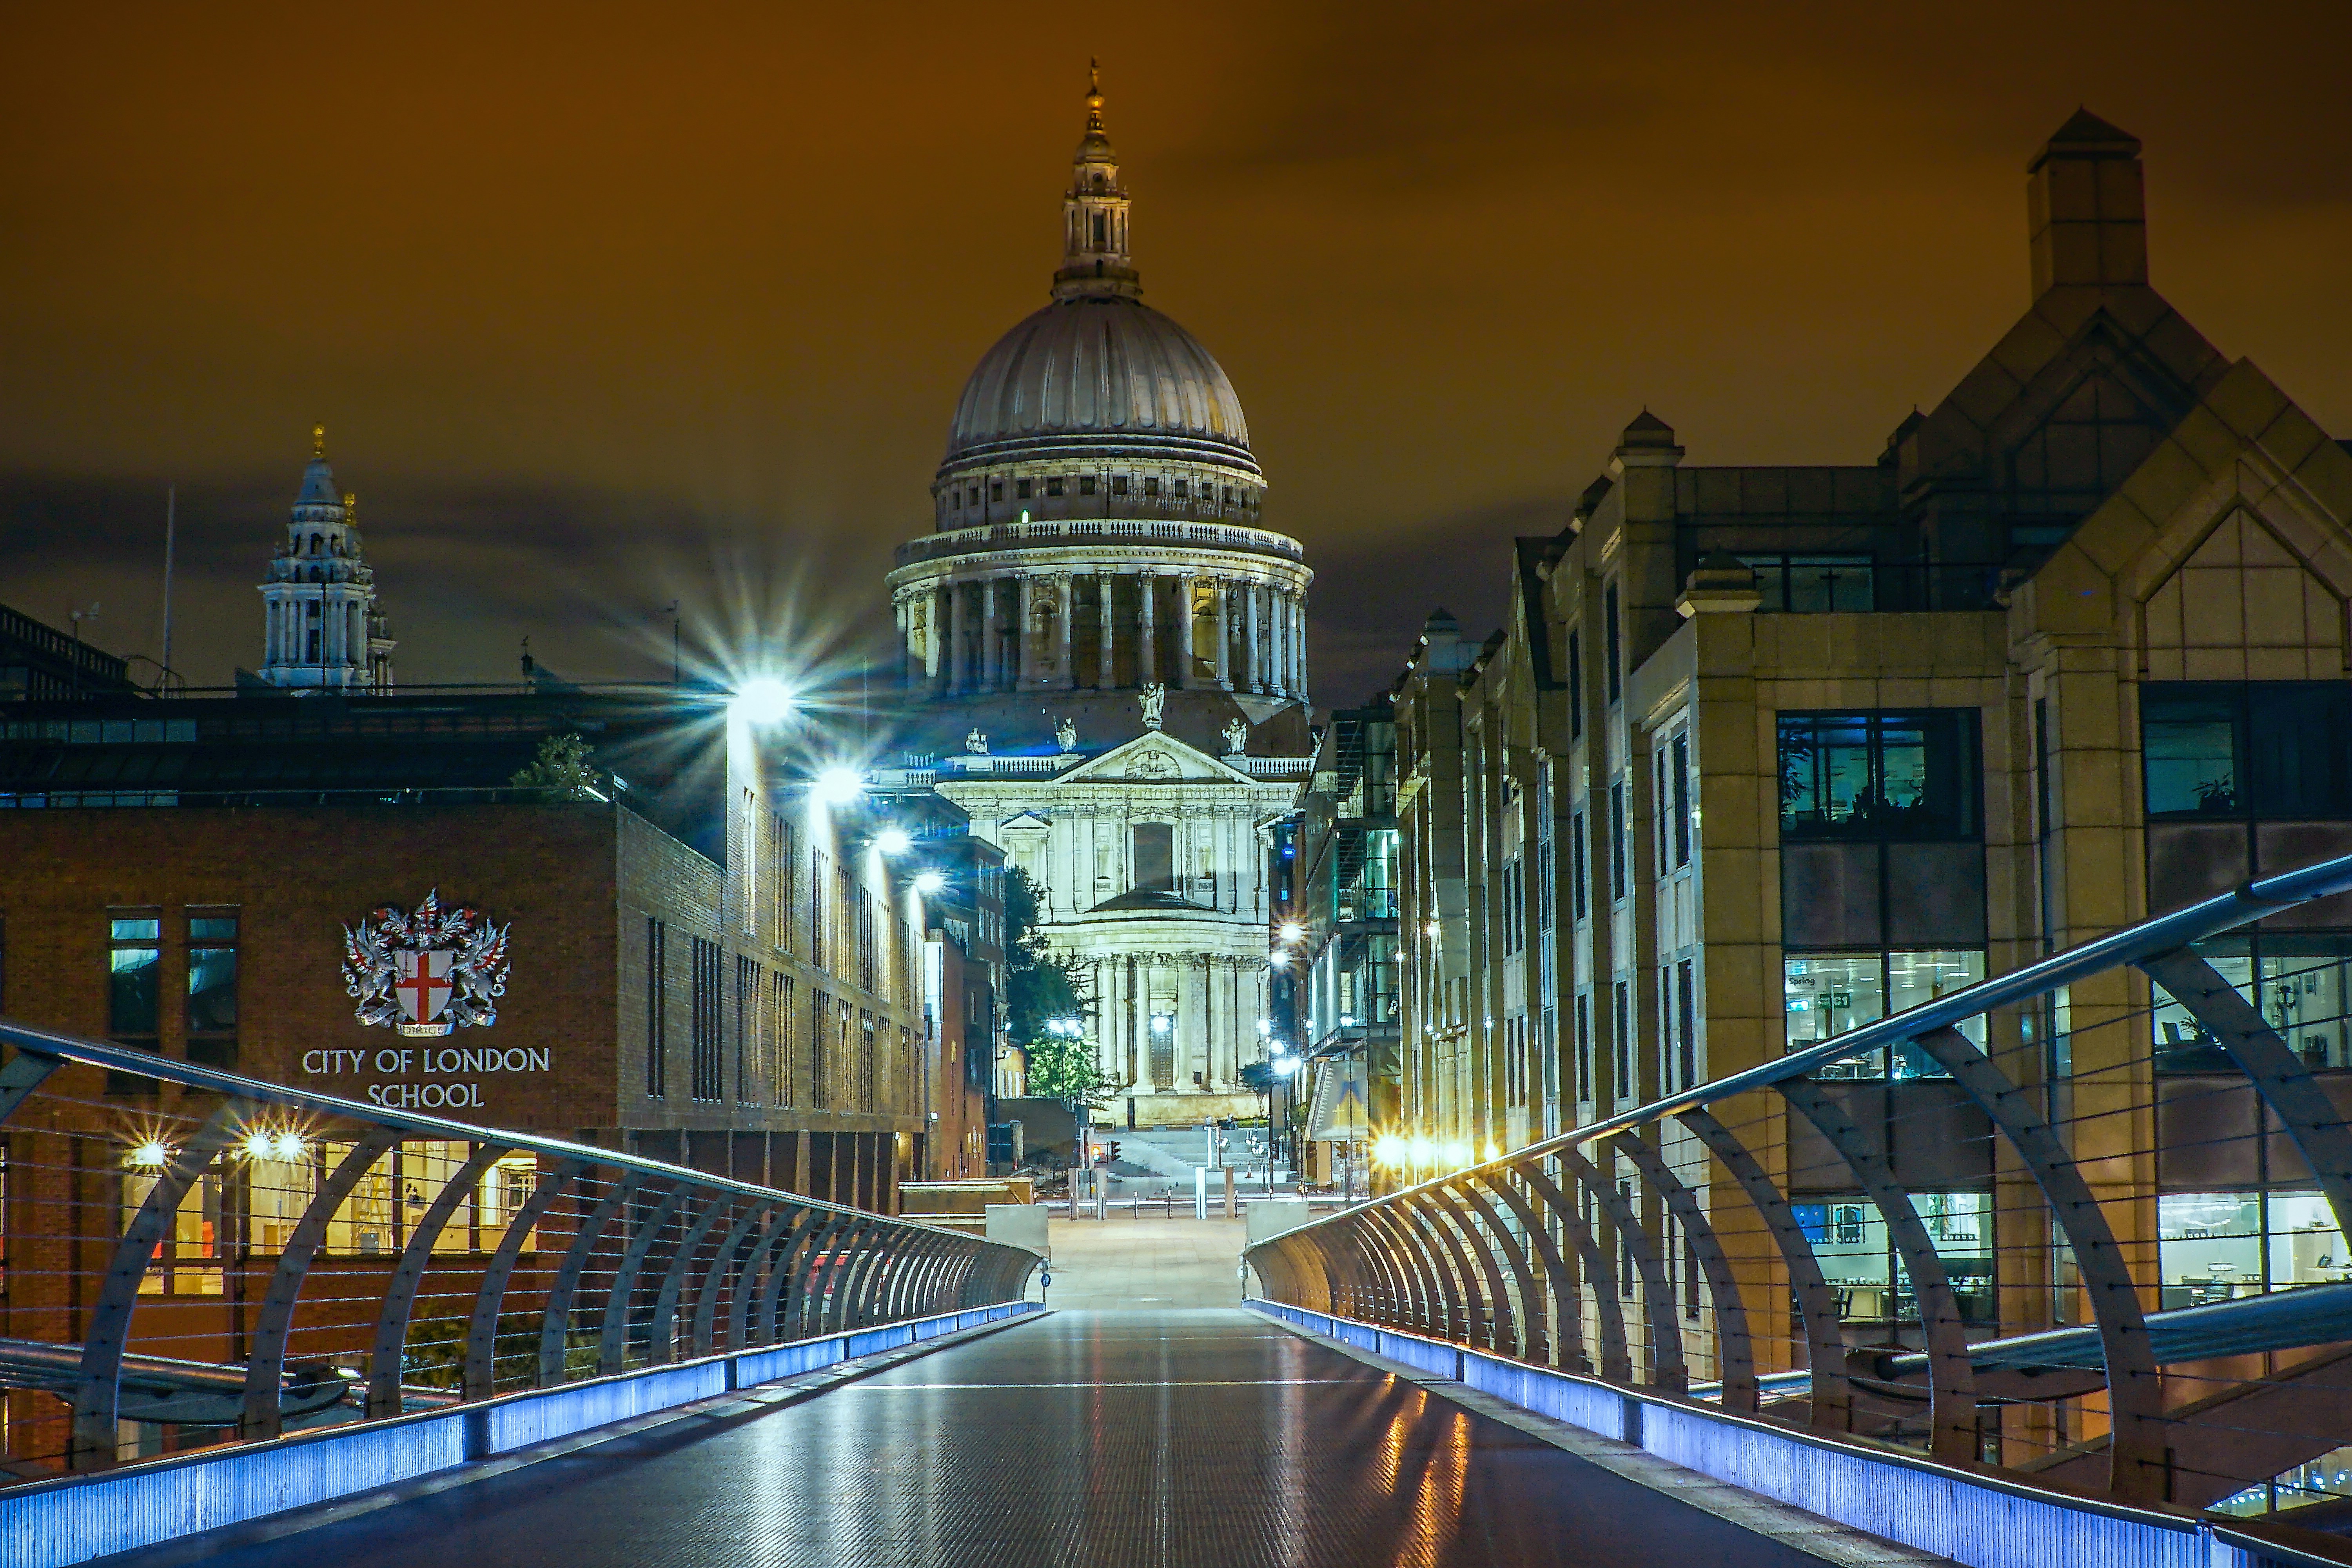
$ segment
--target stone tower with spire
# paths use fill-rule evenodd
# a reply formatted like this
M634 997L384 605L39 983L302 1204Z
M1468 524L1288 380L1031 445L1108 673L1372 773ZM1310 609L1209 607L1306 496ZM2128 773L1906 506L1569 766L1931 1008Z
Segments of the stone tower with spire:
M300 690L389 691L393 685L393 640L378 604L372 569L364 560L356 518L356 495L339 493L324 448L323 426L313 428L313 452L290 515L288 541L274 556L259 591L265 601L265 648L260 678L266 684Z

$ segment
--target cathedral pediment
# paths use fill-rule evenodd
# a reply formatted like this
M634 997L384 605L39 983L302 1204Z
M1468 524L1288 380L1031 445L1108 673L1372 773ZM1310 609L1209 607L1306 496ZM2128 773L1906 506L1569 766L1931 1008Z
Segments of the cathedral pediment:
M1183 784L1187 783L1255 784L1257 780L1160 731L1149 731L1070 771L1058 783L1108 783Z

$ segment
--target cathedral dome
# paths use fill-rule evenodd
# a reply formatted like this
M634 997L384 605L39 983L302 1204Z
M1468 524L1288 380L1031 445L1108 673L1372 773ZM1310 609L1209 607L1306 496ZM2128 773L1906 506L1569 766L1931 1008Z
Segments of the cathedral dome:
M1213 357L1177 322L1126 293L1056 291L1062 295L1016 325L984 355L962 391L951 426L945 461L954 467L971 460L1000 462L1032 455L1043 458L1111 439L1168 448L1169 457L1192 447L1199 456L1255 470L1243 410L1229 379Z

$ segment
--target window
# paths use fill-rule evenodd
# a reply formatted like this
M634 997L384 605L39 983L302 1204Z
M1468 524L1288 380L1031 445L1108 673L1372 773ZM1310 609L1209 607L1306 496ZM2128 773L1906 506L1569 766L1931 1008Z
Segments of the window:
M2352 683L2336 681L2253 683L2152 683L2140 688L2147 806L2149 816L2250 816L2276 819L2352 818Z
M1673 864L1677 868L1689 865L1691 858L1691 825L1687 733L1676 733L1671 743L1671 799L1673 817Z
M2160 1304L2164 1310L2201 1305L2285 1289L2342 1280L2347 1264L2345 1239L2323 1195L2316 1191L2277 1190L2263 1192L2179 1193L2158 1195Z
M759 1054L760 1003L764 990L760 967L754 960L739 955L736 960L734 1067L735 1098L740 1103L756 1103L752 1076L754 1060Z
M1177 479L1176 484L1176 500L1181 500L1192 493L1192 481L1189 479Z
M1029 497L1029 488L1034 481L1028 479L1014 479L1013 483L1013 496L1015 500L1027 500Z
M1827 1282L1836 1291L1841 1320L1851 1321L1917 1321L1918 1309L1907 1272L1893 1245L1890 1228L1874 1205L1857 1197L1792 1203L1791 1213L1811 1246ZM1964 1322L1987 1324L1995 1319L1991 1204L1988 1194L1963 1192L1911 1192L1909 1197L1950 1284Z
M152 914L113 915L110 920L109 1032L116 1037L152 1047L158 1029L160 973L160 916Z
M1790 954L1783 959L1788 1050L1800 1050L1936 999L1984 978L1984 958L1979 951ZM1831 1062L1814 1070L1816 1078L1874 1079L1886 1075L1885 1053L1874 1050ZM1895 1066L1895 1079L1941 1075L1931 1061L1906 1050ZM1961 1033L1981 1047L1983 1022L1980 1016L1959 1024Z
M1589 993L1579 993L1575 998L1574 1018L1575 1086L1576 1096L1580 1102L1590 1102L1593 1097L1593 1069L1591 1027L1591 999Z
M1588 917L1588 879L1586 824L1584 812L1572 812L1570 820L1571 899L1572 921L1581 921Z
M770 976L772 1024L769 1044L768 1081L771 1105L786 1106L795 1104L792 1074L793 1054L791 1048L794 979L790 975L778 971Z
M1621 1100L1631 1098L1634 1091L1633 1080L1633 1029L1631 982L1620 981L1614 984L1613 1035L1614 1094Z
M1617 585L1612 580L1604 590L1605 681L1607 701L1613 704L1620 700L1622 693L1621 633L1619 591Z
M1084 495L1092 495L1096 493L1096 477L1089 475L1080 477L1079 483L1079 494Z
M238 1018L238 915L232 910L203 910L188 914L188 944L184 1021L188 1060L228 1071L236 1067Z
M1128 495L1129 489L1129 477L1125 475L1112 476L1110 482L1111 495L1122 497Z
M2307 1068L2317 1069L2352 1068L2352 1019L2347 1019L2347 988L2352 977L2352 935L2261 933L2223 937L2197 944L2197 950L2224 980L2258 1006L2261 1014ZM2230 1058L2195 1019L2158 987L2154 995L2155 1068L2158 1072L2236 1073Z
M1691 1088L1698 1082L1696 1012L1694 961L1685 959L1675 964L1675 1003L1677 1029L1678 1063L1681 1087Z
M692 960L687 981L694 1058L694 1098L698 1100L718 1100L727 1095L727 1069L719 1054L719 990L723 972L719 942L709 942L697 935L687 938L687 957Z
M1143 494L1149 498L1157 498L1160 492L1160 480L1156 477L1147 476L1143 481Z
M1065 494L1065 479L1060 476L1051 476L1045 479L1045 494L1049 497L1059 497Z
M1139 891L1175 892L1173 826L1166 823L1141 823L1131 826L1130 837L1133 889Z
M1868 555L1744 555L1739 558L1754 571L1764 610L1787 613L1868 612L1874 610L1874 562Z
M667 925L661 920L649 918L646 922L646 1005L647 1009L646 1094L655 1099L666 1095L667 1015Z
M992 479L989 484L990 499L992 502L1002 502L1003 499L1003 482L1000 479Z
M1625 787L1622 780L1610 784L1610 817L1608 832L1610 854L1610 883L1612 901L1624 900L1628 888L1628 856Z
M1581 737L1583 730L1582 690L1582 669L1580 635L1578 631L1570 631L1567 641L1567 658L1570 734L1571 742Z
M1977 723L1975 710L1937 710L1910 713L1782 713L1778 720L1781 831L1783 838L1947 839L1971 837L1979 831Z

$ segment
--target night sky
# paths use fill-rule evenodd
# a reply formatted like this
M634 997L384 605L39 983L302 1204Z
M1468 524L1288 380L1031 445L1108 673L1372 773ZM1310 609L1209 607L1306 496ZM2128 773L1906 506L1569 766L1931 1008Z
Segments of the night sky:
M0 68L0 600L52 623L96 600L92 639L119 653L158 653L164 487L182 492L177 664L201 686L259 658L258 583L319 421L360 514L408 681L510 679L520 643L574 679L667 675L670 599L720 662L841 660L885 620L889 546L930 526L927 488L962 377L995 336L1045 300L1089 54L1100 56L1147 299L1193 331L1232 374L1270 481L1266 522L1304 539L1316 569L1314 688L1322 704L1358 702L1389 680L1433 602L1483 631L1499 611L1510 535L1552 531L1643 405L1675 424L1694 462L1869 462L1912 405L1936 402L2026 305L2023 165L2079 103L2146 142L2153 280L2226 354L2252 356L2332 433L2352 436L2352 5L2315 4L1489 5L16 5Z

